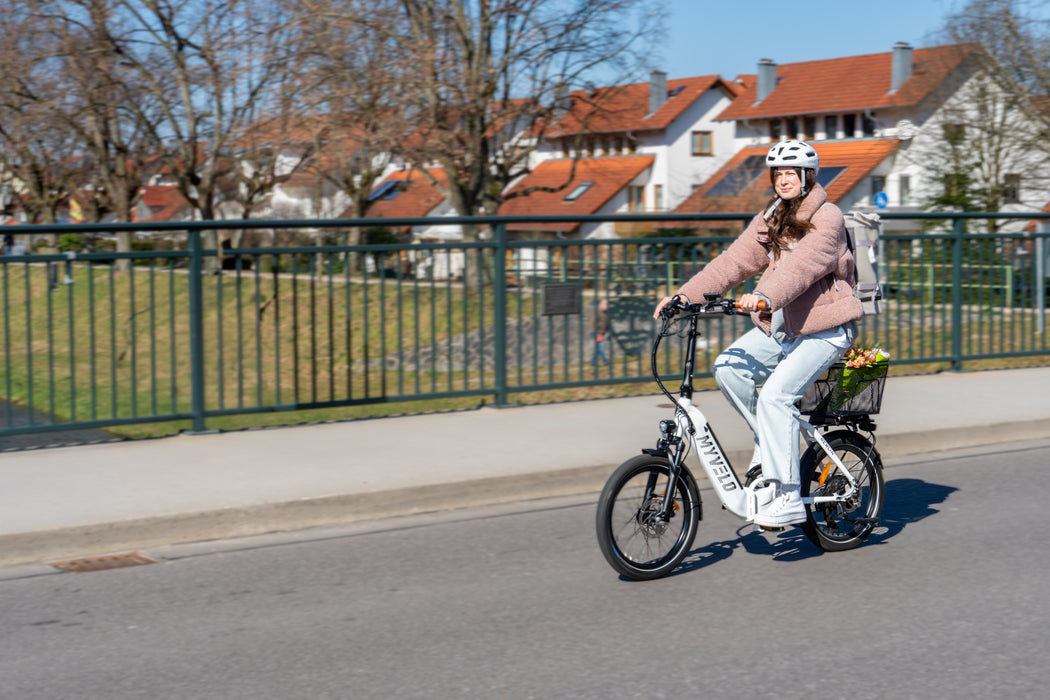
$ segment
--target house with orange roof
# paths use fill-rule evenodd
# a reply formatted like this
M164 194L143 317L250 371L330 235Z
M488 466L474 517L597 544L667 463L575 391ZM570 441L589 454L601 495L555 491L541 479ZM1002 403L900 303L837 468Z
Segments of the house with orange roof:
M411 218L456 216L456 212L435 185L445 182L444 172L440 169L430 169L425 172L407 168L392 172L375 187L369 197L371 203L365 218ZM462 240L461 228L457 225L432 224L427 226L395 226L390 228L413 242L441 242L451 240ZM344 211L343 217L350 217L350 211Z
M769 59L761 59L754 79L742 79L739 97L716 118L734 125L737 153L675 210L679 212L757 211L773 194L762 157L772 143L785 139L800 139L814 144L822 160L818 179L841 209L861 208L916 212L937 186L932 180L928 166L933 152L943 143L945 131L954 127L961 110L972 110L974 85L981 79L982 49L973 43L914 49L901 41L890 52L778 65ZM916 222L886 221L886 230L915 228ZM1046 202L1047 193L1031 192L1032 202Z
M733 124L715 122L715 116L730 106L740 87L713 75L670 80L663 71L652 71L649 81L573 92L562 96L554 106L554 123L545 132L531 156L531 171L510 187L499 213L525 215L644 213L670 211L716 171L735 152ZM523 238L564 237L614 237L633 234L638 225L589 224L585 225L549 223L508 226L508 230Z
M366 217L387 219L455 216L456 212L437 187L445 181L445 173L440 169L431 169L425 173L415 169L402 169L391 173L378 184L370 195L371 203ZM408 258L417 277L439 279L461 277L465 267L465 253L461 250L443 250L439 251L422 250L409 252ZM423 226L392 226L393 230L412 243L437 243L462 240L462 228L458 225L434 223ZM346 211L343 216L348 219L351 212Z
M141 187L139 200L131 218L134 222L145 223L190 220L194 218L193 210L190 204L181 193L176 185L170 184L149 184Z

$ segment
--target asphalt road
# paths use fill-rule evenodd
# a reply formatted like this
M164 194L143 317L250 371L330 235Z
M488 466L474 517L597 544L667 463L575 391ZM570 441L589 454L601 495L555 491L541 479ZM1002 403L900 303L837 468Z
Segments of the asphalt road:
M759 534L713 505L713 493L703 491L708 508L692 553L673 576L641 584L619 579L598 553L593 526L595 495L369 523L345 528L151 550L158 564L75 575L42 568L0 570L2 640L0 698L39 698L557 698L816 697L1031 698L1047 696L1050 613L1050 548L1046 547L1050 446L1029 443L889 463L884 524L866 545L849 553L822 553L797 531L777 535Z

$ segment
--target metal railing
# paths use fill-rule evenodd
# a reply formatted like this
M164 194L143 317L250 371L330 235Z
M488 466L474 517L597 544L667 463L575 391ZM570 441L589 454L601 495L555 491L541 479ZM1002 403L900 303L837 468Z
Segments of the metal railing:
M504 406L517 394L650 381L648 357L654 303L733 241L749 214L274 221L230 221L6 227L14 238L146 231L180 239L179 249L130 252L44 253L0 256L3 352L0 358L0 435L183 420L195 432L222 416L476 397ZM967 233L966 225L984 218L1046 220L1050 215L988 214L885 214L883 219L945 220L951 232L883 235L880 266L886 294L883 314L862 319L860 341L886 345L896 363L942 363L957 369L970 360L1050 354L1046 328L1046 224L1031 234ZM486 233L479 242L370 245L263 246L222 251L202 246L203 232L299 230L337 235L352 228L437 225L477 225ZM507 240L507 226L564 222L723 226L727 235L596 240ZM748 327L746 318L709 320L697 372L705 376L716 353ZM598 306L608 303L607 363L595 361ZM673 375L682 349L670 343L662 362Z

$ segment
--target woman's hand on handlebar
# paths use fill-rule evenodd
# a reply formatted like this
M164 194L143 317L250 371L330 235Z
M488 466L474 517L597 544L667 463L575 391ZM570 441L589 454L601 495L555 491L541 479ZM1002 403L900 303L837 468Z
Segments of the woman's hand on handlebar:
M762 297L756 294L745 294L740 296L736 303L736 308L745 312L751 312L768 309L768 302Z
M661 310L674 298L670 296L666 296L658 303L653 314L653 318L659 320Z

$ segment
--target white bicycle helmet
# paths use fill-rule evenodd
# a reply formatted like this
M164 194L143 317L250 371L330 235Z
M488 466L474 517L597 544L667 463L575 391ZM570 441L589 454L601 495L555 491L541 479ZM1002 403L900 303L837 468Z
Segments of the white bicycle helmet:
M805 142L796 140L785 140L774 145L767 153L766 164L768 168L783 167L793 167L813 170L819 173L819 157L815 149Z
M805 142L796 140L785 140L774 145L768 152L766 158L766 164L770 171L772 178L772 169L779 167L798 168L801 182L802 197L807 194L816 180L816 175L819 171L819 157L815 149ZM778 197L765 213L764 217L767 221L783 200ZM807 182L806 169L814 170L814 182Z

